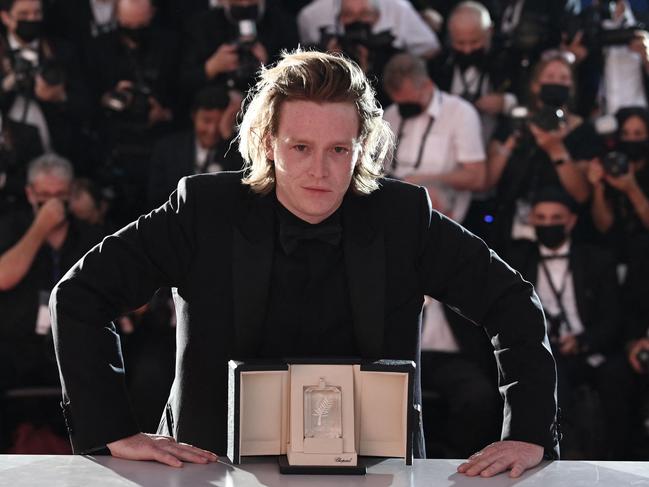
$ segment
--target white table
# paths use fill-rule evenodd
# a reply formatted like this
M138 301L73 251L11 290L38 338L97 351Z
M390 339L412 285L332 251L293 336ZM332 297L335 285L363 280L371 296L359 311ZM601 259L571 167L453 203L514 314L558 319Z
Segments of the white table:
M268 459L253 459L242 465L233 466L225 462L203 465L185 464L184 468L174 468L151 462L138 462L121 460L110 457L34 455L0 455L0 486L95 487L131 487L140 486L163 487L220 487L295 486L336 487L359 486L384 487L426 486L435 487L503 487L507 486L526 487L598 487L649 486L649 462L616 462L570 461L546 462L515 480L503 474L489 479L471 478L455 473L460 460L416 460L412 466L406 466L402 460L390 459L375 462L364 476L314 476L280 475L277 464Z

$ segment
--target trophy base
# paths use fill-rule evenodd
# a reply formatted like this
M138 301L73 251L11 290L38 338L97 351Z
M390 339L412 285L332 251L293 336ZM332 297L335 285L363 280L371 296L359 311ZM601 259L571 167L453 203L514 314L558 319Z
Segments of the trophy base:
M366 467L361 465L353 466L343 466L333 465L329 466L325 465L321 466L317 465L290 465L286 455L278 455L278 461L281 474L306 475L365 475L367 471Z

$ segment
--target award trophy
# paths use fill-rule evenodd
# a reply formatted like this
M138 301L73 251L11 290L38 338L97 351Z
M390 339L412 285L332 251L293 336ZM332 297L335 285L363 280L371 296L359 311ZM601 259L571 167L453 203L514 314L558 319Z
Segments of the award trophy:
M312 386L304 388L304 438L342 438L342 422L341 391L339 387L326 385L325 379L321 377L317 386Z

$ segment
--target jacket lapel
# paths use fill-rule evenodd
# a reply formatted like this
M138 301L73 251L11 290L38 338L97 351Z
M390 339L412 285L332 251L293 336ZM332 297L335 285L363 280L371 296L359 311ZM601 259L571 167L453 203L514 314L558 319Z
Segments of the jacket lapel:
M354 333L358 349L363 358L377 358L382 357L385 317L385 253L383 229L378 224L378 205L371 205L372 196L358 196L350 193L346 197L343 206L343 242L346 268L353 318Z
M275 216L273 206L273 199L270 195L262 196L249 193L238 209L233 230L233 264L233 288L235 332L237 353L240 358L253 357L259 348L263 323L266 315L274 248L274 240Z

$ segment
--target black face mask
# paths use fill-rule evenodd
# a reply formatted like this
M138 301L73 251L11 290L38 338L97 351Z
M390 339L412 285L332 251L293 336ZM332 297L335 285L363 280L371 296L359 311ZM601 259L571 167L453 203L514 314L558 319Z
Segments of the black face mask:
M548 83L541 85L539 96L540 99L545 105L553 107L561 107L567 104L570 99L570 87L565 85Z
M235 5L229 7L229 14L233 21L237 22L245 20L250 20L257 21L259 14L259 9L258 5L240 6L233 6Z
M399 113L402 119L406 119L414 117L422 113L423 109L418 103L413 103L409 102L407 103L398 103L398 109Z
M38 21L18 20L15 34L21 39L27 43L30 43L35 40L42 36L42 21Z
M119 30L120 35L127 38L134 43L139 47L141 47L145 45L148 39L150 32L150 27L146 26L135 28L131 28L119 26L118 30Z
M541 225L535 226L536 236L539 243L548 248L555 249L561 246L567 240L567 234L565 226L561 224L555 225Z
M463 71L470 67L470 66L474 66L478 68L482 68L484 63L486 52L484 48L480 48L467 53L455 50L454 55L456 65Z
M629 159L633 161L638 161L647 158L649 155L649 140L641 140L637 141L620 141L617 145L619 150L625 154L626 154Z

